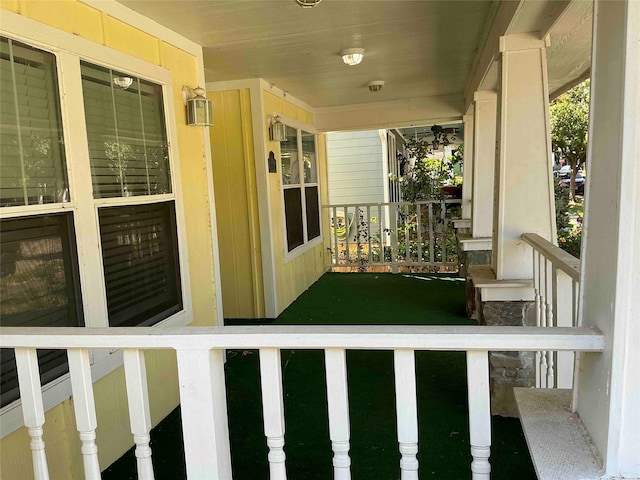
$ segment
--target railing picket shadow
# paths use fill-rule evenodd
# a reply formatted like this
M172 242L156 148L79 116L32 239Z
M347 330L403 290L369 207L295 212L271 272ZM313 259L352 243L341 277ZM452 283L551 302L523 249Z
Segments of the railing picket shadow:
M232 473L225 387L224 349L259 349L265 435L271 479L283 480L287 478L284 439L285 416L280 355L282 349L319 349L325 352L327 403L335 479L344 480L351 478L349 405L345 350L390 350L394 352L399 467L403 480L418 479L418 431L416 389L415 351L465 351L467 355L467 373L472 480L488 480L490 476L491 431L488 351L514 351L603 352L604 336L595 329L579 328L443 326L254 326L245 327L129 328L0 328L0 348L15 348L24 423L30 435L35 479L49 479L43 434L45 418L36 349L62 349L68 352L73 399L86 478L100 478L95 437L97 425L89 358L91 349L123 349L132 436L135 444L139 479L154 479L149 442L149 402L143 351L150 349L173 349L177 354L181 407L187 478L192 479L232 479Z
M430 200L413 203L403 202L324 205L331 229L329 236L329 242L331 254L331 267L356 267L364 271L369 267L388 267L395 273L402 267L412 267L451 268L457 266L457 252L455 234L451 219L459 215L460 200Z

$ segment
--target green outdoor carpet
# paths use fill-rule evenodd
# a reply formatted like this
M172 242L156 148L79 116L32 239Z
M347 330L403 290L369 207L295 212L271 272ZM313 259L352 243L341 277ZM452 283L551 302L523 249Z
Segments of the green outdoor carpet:
M454 276L425 274L415 275L361 273L345 274L327 273L274 321L262 321L276 325L307 324L475 324L465 317L465 283ZM461 352L416 352L420 479L471 479L470 465L465 354ZM400 478L396 423L392 351L349 351L347 355L351 430L352 479L357 480L396 480ZM290 479L321 480L333 478L332 455L328 427L323 353L319 351L285 350L282 354L285 403L287 472ZM263 432L258 351L229 351L226 367L227 395L234 480L268 479L267 447ZM518 419L494 417L492 421L493 435L491 460L493 480L532 480L536 478ZM184 479L185 475L179 407L151 432L156 479ZM102 474L104 479L135 479L135 459L132 449ZM248 320L226 322L234 325L256 323Z

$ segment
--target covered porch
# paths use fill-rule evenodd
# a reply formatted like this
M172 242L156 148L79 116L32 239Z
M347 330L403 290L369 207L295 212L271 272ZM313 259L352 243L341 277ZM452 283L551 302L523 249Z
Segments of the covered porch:
M19 285L39 276L17 267L53 265L64 288L42 287L47 306L63 306L59 325L27 301L3 314L0 346L12 355L2 381L10 375L15 395L0 406L3 478L99 478L103 475L200 479L287 478L473 478L606 479L639 477L640 387L640 296L638 117L640 3L634 1L528 0L461 2L351 2L298 0L263 2L164 2L83 0L58 2L2 1L2 63L15 112L3 125L3 160L9 151L13 184L5 188L0 218L14 229L3 229L3 286L19 300L25 296ZM429 274L327 274L340 249L327 192L327 132L459 123L464 123L465 162L460 218L441 217L461 263L448 259L453 247L431 223L435 205L420 208L414 224L428 232L414 252L378 245L378 260L397 272L399 263L416 261L429 268L462 264L462 278ZM591 110L583 243L580 261L557 248L548 101L585 77L591 77ZM515 415L514 386L534 387L516 391L529 454L518 421L492 416L506 396ZM32 222L57 223L45 253L22 247L40 242L41 231L32 239ZM46 378L38 350L62 350L63 369ZM213 102L213 121L193 122L185 104ZM375 256L371 237L357 242L353 267ZM48 117L42 144L34 140L43 109ZM349 205L365 216L370 231L374 205ZM402 202L387 202L388 216L404 215ZM185 467L170 453L181 436ZM363 65L351 65L354 46L366 53ZM368 88L370 83L386 75L385 90ZM109 473L108 468L132 445L134 449ZM46 79L30 94L35 75ZM32 171L52 178L34 182Z

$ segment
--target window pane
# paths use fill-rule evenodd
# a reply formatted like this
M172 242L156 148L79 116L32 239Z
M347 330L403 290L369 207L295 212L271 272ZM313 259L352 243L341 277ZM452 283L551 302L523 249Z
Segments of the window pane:
M177 248L177 240L174 201L154 204L103 208L99 209L99 219L109 318L109 325L114 326L152 325L182 310L182 301Z
M300 184L298 156L297 130L292 128L293 127L286 126L286 140L280 143L282 179L283 184Z
M0 134L0 206L11 206L65 202L69 202L69 196L58 88L55 56L4 37L0 37L0 123L2 127Z
M290 188L284 190L285 213L288 251L290 251L304 243L303 223L301 196L301 188Z
M302 131L303 166L304 170L304 183L317 183L317 169L315 143L315 135Z
M320 236L320 219L319 214L318 191L317 185L312 187L305 187L306 214L307 226L307 231L308 241L319 236Z
M0 269L0 325L26 327L60 327L79 326L83 324L78 275L71 214L54 214L43 216L26 217L16 219L0 220L0 250L1 254ZM0 354L1 383L0 394L2 407L19 397L14 353L12 349L3 349ZM42 383L47 383L67 372L66 353L59 350L39 350L38 354Z
M168 151L161 86L123 73L81 62L82 81L94 196L96 198L162 194L171 192Z

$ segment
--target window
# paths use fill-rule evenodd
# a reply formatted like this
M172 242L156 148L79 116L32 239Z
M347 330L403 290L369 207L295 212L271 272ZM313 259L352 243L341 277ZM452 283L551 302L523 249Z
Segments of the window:
M4 37L0 37L0 154L0 298L0 324L4 326L83 326L86 320L92 326L150 326L184 311L178 238L177 201L172 184L170 153L164 110L164 85L129 73L89 63L69 54L59 56ZM13 350L2 350L0 363L2 374L0 407L18 399L17 375ZM42 384L52 381L67 372L66 354L62 351L38 351ZM65 124L58 82L64 83L72 73L80 71L73 81L82 89L65 89L65 101L84 109L85 129ZM78 250L83 252L83 262L78 261ZM65 138L69 139L74 148L67 148Z
M281 169L283 192L287 246L287 252L291 252L295 249L308 243L321 235L320 220L318 175L317 166L316 140L314 134L286 125L286 139L280 143Z

